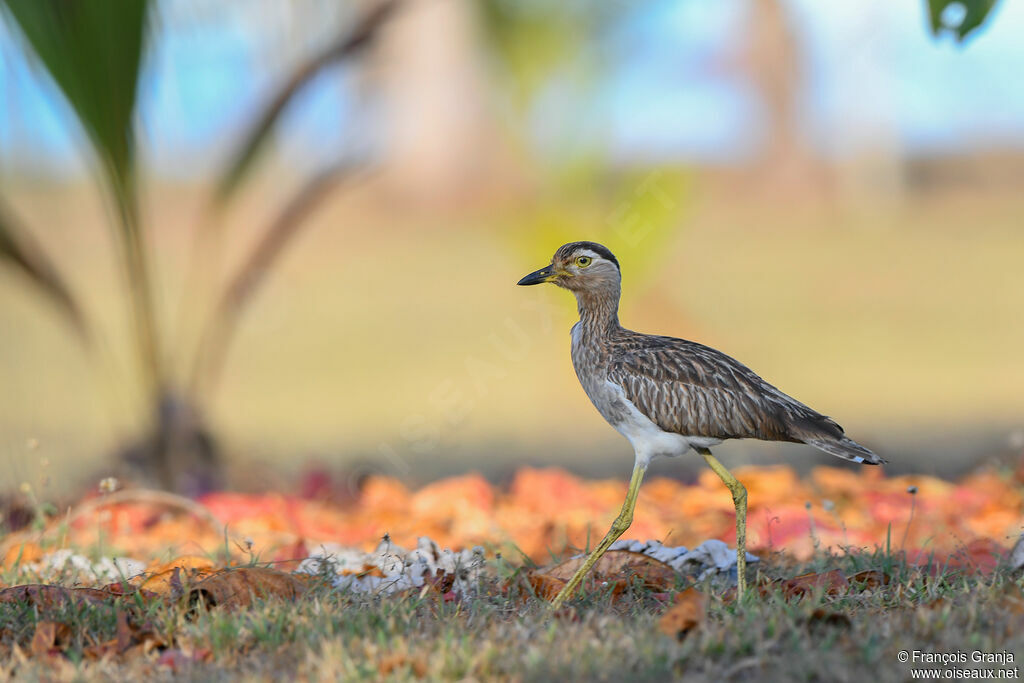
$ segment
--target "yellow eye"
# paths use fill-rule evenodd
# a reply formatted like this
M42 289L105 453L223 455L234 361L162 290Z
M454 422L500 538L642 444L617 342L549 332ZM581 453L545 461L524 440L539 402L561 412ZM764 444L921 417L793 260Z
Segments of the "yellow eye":
M592 261L591 257L585 256L579 256L575 261L576 265L581 268L585 268L589 266Z

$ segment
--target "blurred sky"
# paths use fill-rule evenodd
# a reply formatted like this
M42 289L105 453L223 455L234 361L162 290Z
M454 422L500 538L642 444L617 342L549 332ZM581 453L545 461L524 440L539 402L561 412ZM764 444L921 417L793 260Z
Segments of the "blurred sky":
M809 78L802 105L813 145L824 156L843 156L880 143L913 154L987 147L1024 146L1024 83L1018 70L1024 62L1024 2L1000 1L989 21L961 46L949 36L934 38L927 26L925 2L918 0L787 0ZM609 35L610 68L584 96L544 97L541 136L559 136L571 131L607 146L615 158L726 162L748 156L761 138L757 100L735 67L736 51L751 4L746 0L669 0L643 3ZM230 10L218 10L210 22L163 22L140 89L140 113L146 161L160 173L185 177L212 168L210 150L222 149L256 105L262 102L286 64L268 64L268 36L275 28L273 16L261 24ZM53 90L19 54L9 25L0 26L0 161L10 169L49 173L75 172L80 169L70 118ZM321 155L345 149L354 118L369 115L349 105L356 78L338 79L335 72L314 85L288 115L284 137L290 158L318 162Z

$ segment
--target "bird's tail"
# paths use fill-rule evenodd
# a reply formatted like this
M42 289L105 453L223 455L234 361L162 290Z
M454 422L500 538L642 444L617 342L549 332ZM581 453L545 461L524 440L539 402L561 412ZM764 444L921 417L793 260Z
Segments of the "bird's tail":
M835 456L858 463L876 465L888 462L870 450L845 436L839 438L818 437L804 438L803 442Z

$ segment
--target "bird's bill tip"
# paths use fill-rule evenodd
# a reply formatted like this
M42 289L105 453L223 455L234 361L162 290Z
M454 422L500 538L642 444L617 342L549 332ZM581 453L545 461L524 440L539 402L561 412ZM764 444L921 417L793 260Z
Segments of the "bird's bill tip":
M558 275L551 266L546 266L523 277L517 284L523 286L535 285L549 282L555 279Z

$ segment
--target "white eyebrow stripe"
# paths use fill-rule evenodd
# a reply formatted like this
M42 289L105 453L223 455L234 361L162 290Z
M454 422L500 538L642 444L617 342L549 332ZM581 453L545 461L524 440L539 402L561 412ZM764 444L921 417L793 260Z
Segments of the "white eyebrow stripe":
M582 255L587 256L593 259L600 259L604 260L602 256L588 249L585 249L578 253L578 255Z

